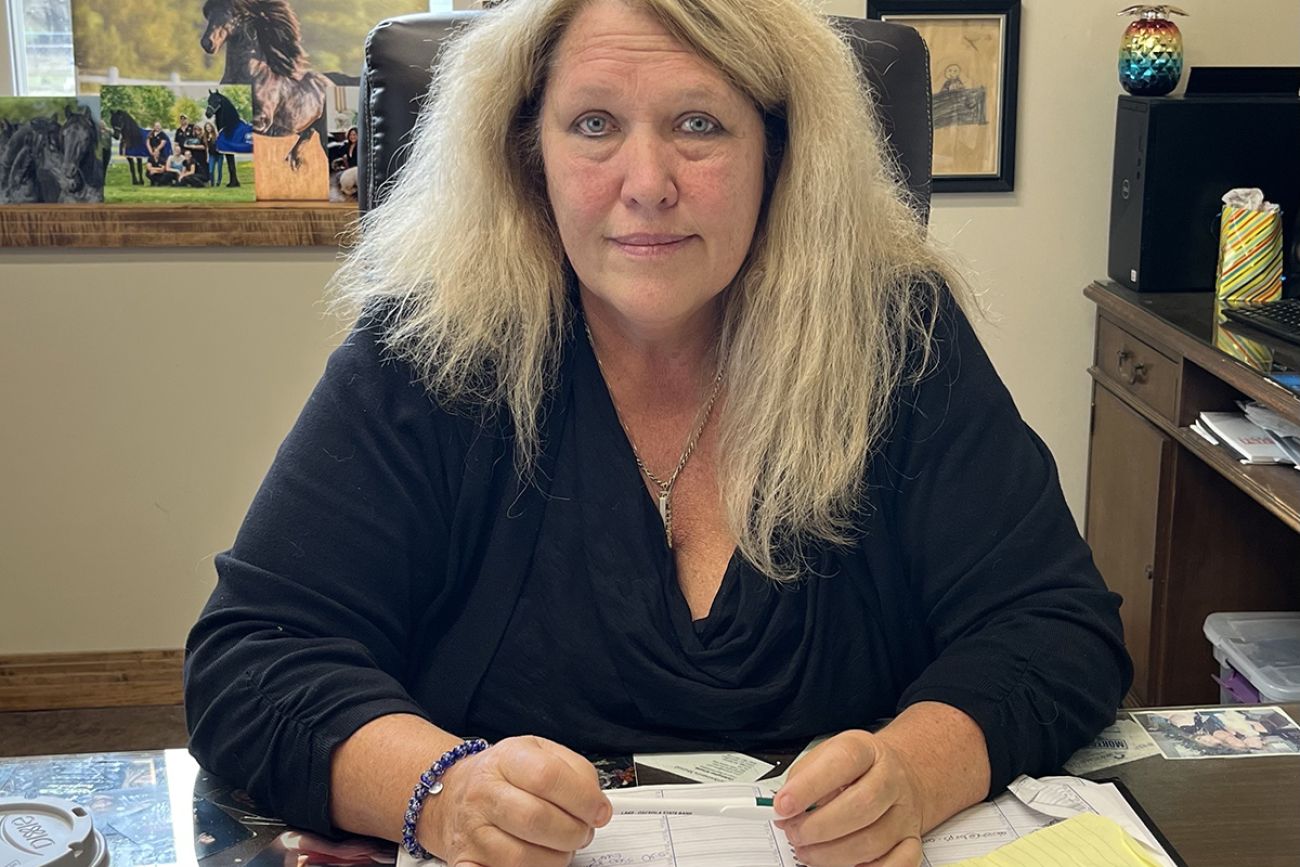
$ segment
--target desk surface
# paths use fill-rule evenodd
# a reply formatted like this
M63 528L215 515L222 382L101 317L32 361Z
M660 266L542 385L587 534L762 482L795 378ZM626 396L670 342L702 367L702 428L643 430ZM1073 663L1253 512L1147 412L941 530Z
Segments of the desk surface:
M201 859L204 867L293 867L298 862L277 843L285 827L272 819L238 824L228 818L249 813L229 787L198 769L183 750L0 759L0 796L47 792L89 805L111 846L111 867L198 863L204 842L195 843L196 822L209 833L211 853ZM1166 760L1157 756L1089 775L1095 779L1119 778L1190 867L1298 867L1300 863L1300 756L1286 756L1186 761ZM644 784L679 781L672 775L638 767L638 780ZM1300 704L1284 706L1294 718L1300 715ZM767 756L770 762L790 757Z
M1092 779L1121 779L1152 820L1190 867L1297 867L1300 863L1300 757L1290 756L1184 761L1166 760L1157 756L1088 775ZM1293 718L1300 706L1288 706Z

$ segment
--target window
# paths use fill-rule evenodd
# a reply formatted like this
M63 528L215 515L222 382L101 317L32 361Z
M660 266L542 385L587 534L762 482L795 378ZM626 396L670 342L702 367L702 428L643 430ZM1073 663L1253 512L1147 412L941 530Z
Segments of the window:
M10 49L16 93L21 96L72 95L76 93L70 0L6 0L11 43Z

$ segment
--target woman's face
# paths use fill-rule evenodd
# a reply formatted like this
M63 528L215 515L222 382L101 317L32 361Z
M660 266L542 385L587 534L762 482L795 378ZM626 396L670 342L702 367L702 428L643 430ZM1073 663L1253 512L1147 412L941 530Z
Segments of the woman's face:
M594 0L577 15L558 44L541 110L541 144L548 194L564 248L583 288L630 323L652 327L680 324L712 302L734 277L746 257L753 237L763 194L765 136L762 118L754 105L710 64L678 43L654 19L618 0Z
M353 129L349 129L347 133L347 141L350 143L354 143L358 140L358 135L357 130Z

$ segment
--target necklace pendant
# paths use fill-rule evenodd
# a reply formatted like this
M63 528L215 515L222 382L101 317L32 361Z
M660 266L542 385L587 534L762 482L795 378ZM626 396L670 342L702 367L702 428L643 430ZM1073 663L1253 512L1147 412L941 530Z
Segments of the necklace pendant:
M669 491L660 491L658 495L658 505L659 513L665 529L666 543L668 548L672 549L671 519L671 515L669 509Z

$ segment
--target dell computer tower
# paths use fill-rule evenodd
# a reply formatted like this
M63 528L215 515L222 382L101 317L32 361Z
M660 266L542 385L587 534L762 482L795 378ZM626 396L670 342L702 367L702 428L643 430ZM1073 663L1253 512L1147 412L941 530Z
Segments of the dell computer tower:
M1300 207L1300 97L1200 96L1179 98L1120 96L1118 105L1110 217L1108 273L1115 281L1140 292L1212 291L1216 277L1221 196L1232 188L1259 187L1267 200L1281 205L1288 252L1295 244L1296 217Z

